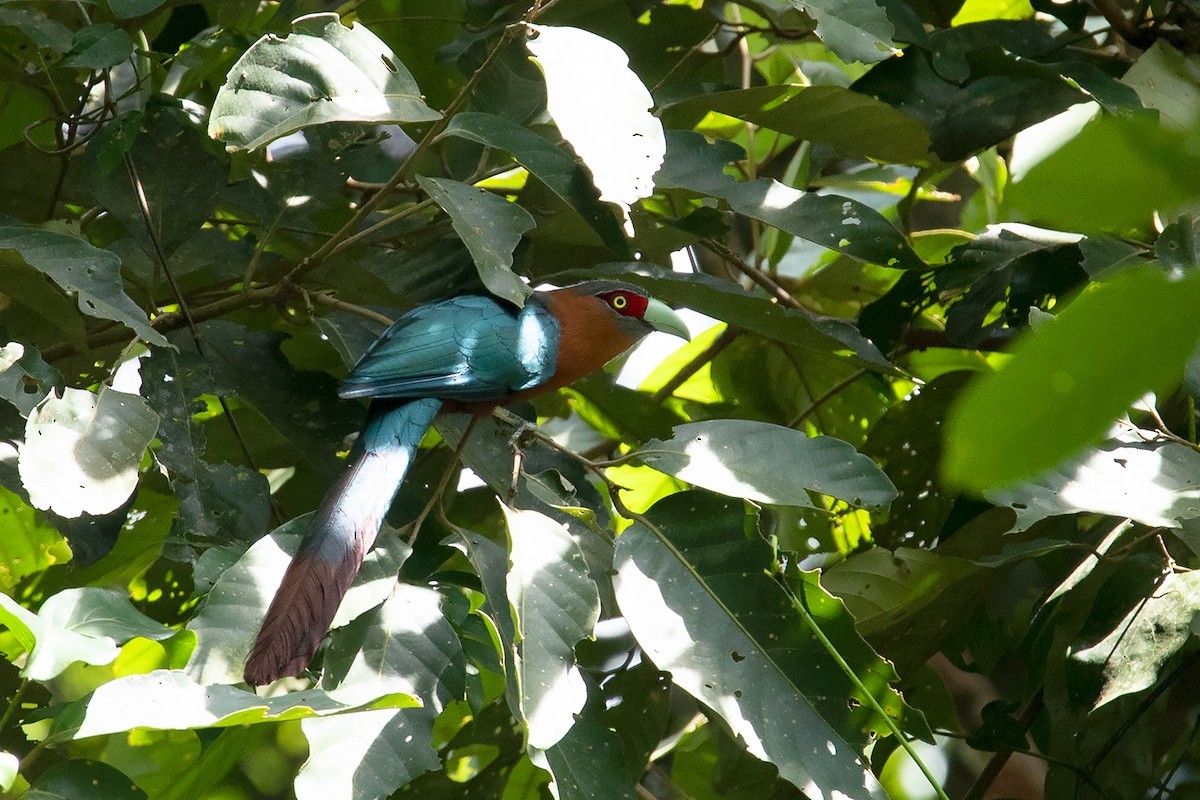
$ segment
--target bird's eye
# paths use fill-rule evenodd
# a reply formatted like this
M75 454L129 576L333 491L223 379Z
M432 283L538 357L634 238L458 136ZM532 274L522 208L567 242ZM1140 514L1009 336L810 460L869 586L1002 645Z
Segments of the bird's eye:
M622 295L617 295L612 298L611 303L614 309L621 310L625 308L628 304L628 299Z

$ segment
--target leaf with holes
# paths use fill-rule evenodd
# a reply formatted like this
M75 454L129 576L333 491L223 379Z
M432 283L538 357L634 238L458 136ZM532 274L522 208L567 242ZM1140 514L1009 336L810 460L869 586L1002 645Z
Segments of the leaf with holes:
M139 462L158 429L159 417L142 398L102 386L98 394L69 387L64 389L62 397L53 394L28 417L25 429L26 441L19 450L18 467L22 482L34 506L67 517L110 512L123 504L137 486Z
M721 715L754 755L775 764L784 778L803 788L812 781L824 796L873 798L885 796L860 756L872 734L887 727L845 670L845 664L873 691L875 700L893 718L903 716L903 702L889 685L896 675L860 639L856 647L839 647L831 636L819 637L815 631L825 627L803 604L775 581L771 548L757 532L755 516L746 514L745 502L695 491L674 495L659 502L618 538L614 563L617 600L637 640L657 666L671 673L673 682ZM830 649L835 647L843 666L839 666Z
M49 277L65 291L76 293L79 308L85 315L121 322L151 344L167 345L166 339L150 325L145 312L125 294L120 275L121 260L111 252L97 248L82 239L67 234L21 225L0 225L0 266L13 257Z

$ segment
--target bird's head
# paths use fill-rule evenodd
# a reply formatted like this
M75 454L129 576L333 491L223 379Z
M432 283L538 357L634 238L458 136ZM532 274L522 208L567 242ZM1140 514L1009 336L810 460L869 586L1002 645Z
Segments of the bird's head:
M684 322L674 310L664 303L651 297L644 289L635 285L618 281L588 281L567 288L577 293L594 297L601 301L614 316L616 324L634 338L640 338L647 333L657 330L690 340L690 335Z

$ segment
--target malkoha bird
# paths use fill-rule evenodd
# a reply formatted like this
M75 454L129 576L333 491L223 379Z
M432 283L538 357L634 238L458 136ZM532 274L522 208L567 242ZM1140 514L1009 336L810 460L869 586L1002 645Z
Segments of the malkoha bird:
M442 409L487 413L492 407L563 387L600 368L655 329L688 338L686 325L672 309L634 285L613 281L592 281L546 292L535 292L520 309L489 296L469 295L425 304L403 315L380 336L353 367L338 393L343 398L372 398L366 422L350 454L347 467L322 500L270 606L243 672L246 683L261 686L285 675L297 675L307 668L377 533L426 430Z

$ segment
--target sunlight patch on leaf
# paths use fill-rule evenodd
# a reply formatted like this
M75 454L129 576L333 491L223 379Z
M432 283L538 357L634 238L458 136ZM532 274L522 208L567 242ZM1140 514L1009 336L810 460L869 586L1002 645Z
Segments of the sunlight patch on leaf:
M255 42L231 68L212 107L208 134L225 142L228 150L254 149L301 128L327 122L404 123L437 120L441 115L425 104L411 74L386 44L359 22L346 28L335 13L317 13L298 18L292 24L292 33L282 38L270 33Z
M654 103L642 80L629 68L627 54L613 42L578 28L529 25L534 34L526 43L546 77L548 110L562 134L589 168L601 199L619 205L625 216L627 233L633 234L628 214L631 205L654 192L653 177L663 162L666 146L661 122L649 110Z
M29 416L25 429L26 440L19 450L18 466L21 478L34 506L70 518L85 514L104 514L121 506L137 486L139 461L158 429L159 417L142 398L102 386L98 395L84 390L67 387L60 398L55 392Z
M809 437L800 431L764 422L729 419L685 424L674 427L674 435L670 441L651 440L638 453L638 458L645 464L701 487L723 494L771 504L813 507L808 491L830 495L854 505L875 507L885 505L897 495L893 484L871 459L857 452L852 445L832 437Z

